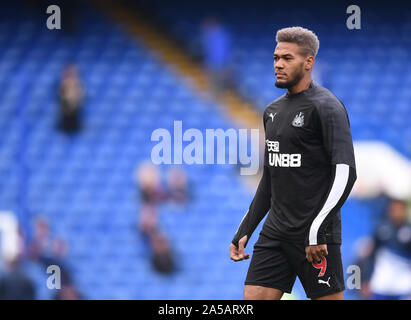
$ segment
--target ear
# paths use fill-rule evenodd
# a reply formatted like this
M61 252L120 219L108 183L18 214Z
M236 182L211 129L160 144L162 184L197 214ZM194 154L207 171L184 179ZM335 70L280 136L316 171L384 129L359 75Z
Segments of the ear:
M312 69L315 59L313 56L307 56L304 61L304 69L308 71Z

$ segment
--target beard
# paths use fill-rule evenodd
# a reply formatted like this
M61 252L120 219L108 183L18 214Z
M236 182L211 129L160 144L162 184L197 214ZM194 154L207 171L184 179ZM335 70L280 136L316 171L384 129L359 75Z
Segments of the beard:
M300 68L296 72L296 73L292 79L285 82L279 82L278 79L275 83L275 86L278 88L287 89L296 85L303 77L304 76L303 71L303 64L301 64Z

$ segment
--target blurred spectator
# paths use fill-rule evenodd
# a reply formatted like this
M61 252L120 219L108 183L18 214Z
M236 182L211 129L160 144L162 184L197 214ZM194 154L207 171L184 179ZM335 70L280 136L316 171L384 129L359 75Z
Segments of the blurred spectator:
M160 173L157 167L149 162L145 162L138 167L137 174L137 182L140 190L140 194L142 202L147 205L155 205L159 204L167 199L167 194L165 189L161 186L161 182Z
M34 234L33 238L30 243L29 248L30 257L32 260L45 261L53 261L62 259L67 253L68 249L66 244L64 240L59 238L52 238L48 221L43 217L39 216L35 221L34 226Z
M148 235L157 229L157 222L158 206L162 203L169 201L175 204L184 205L190 201L191 195L188 185L188 180L185 171L181 168L173 168L168 171L167 178L167 188L161 187L161 180L159 171L157 167L150 163L142 163L137 170L137 181L141 203L139 219L138 225L139 229L143 234Z
M13 213L3 213L0 214L2 227L3 236L1 237L0 246L7 246L7 248L2 248L0 259L2 263L0 282L0 300L32 300L36 298L35 285L33 281L26 273L21 263L24 253L24 243L22 231L15 218ZM9 248L15 248L10 251Z
M48 221L43 217L39 217L35 220L34 231L34 235L29 245L29 252L30 258L34 261L38 261L46 266L53 265L57 265L61 267L66 263L63 262L68 250L67 245L63 239L57 238L52 238Z
M157 207L149 205L146 205L142 204L140 209L139 224L139 229L142 234L148 236L155 232L157 228L158 219L157 216Z
M0 279L0 300L33 300L36 298L35 293L35 287L34 283L28 276L21 267L20 263L20 259L21 258L17 257L10 261L5 261L5 268L6 266L5 274L2 275Z
M212 79L213 90L214 90L216 94L220 94L225 89L230 81L229 71L228 66L230 62L231 42L231 38L228 30L213 17L209 17L203 22L202 39L202 46L204 63L209 72Z
M168 196L169 200L176 204L183 205L187 204L190 201L191 197L190 191L192 191L188 186L188 180L185 171L181 168L174 167L169 170L167 174Z
M83 298L79 292L77 290L72 284L63 284L61 288L62 289L57 290L55 296L54 295L54 300L79 300L83 299Z
M167 193L161 186L160 174L157 167L150 163L142 163L137 170L137 182L139 189L139 195L141 200L141 204L138 225L140 232L145 235L149 235L157 229L157 206L159 204L167 199Z
M46 268L52 265L56 265L60 267L61 273L61 283L62 289L68 287L73 287L73 281L66 258L68 247L66 242L60 238L52 238L48 221L42 217L36 219L34 227L34 235L29 245L29 255L32 260L41 264ZM62 297L66 295L62 293Z
M411 225L408 219L406 202L401 200L392 199L388 207L388 216L378 227L373 238L368 240L361 250L359 263L362 275L361 294L363 299L411 299Z
M170 246L170 244L166 236L157 231L152 234L151 240L152 258L153 268L154 266L155 270L161 273L167 274L173 272L175 269L175 261Z
M69 65L63 72L63 74L59 90L60 108L60 121L59 125L60 129L65 132L70 133L78 131L81 127L80 118L80 113L83 101L84 96L84 92L83 87L79 78L77 67L74 65Z
M167 188L162 187L161 179L159 169L151 163L147 162L139 166L136 173L136 178L138 185L141 202L138 226L141 233L145 238L150 246L152 263L155 270L161 273L170 273L176 269L175 260L171 251L171 246L169 241L165 235L159 230L158 223L158 206L162 203L169 201L175 204L184 205L190 201L191 197L189 190L187 177L184 170L176 167L169 170L167 174Z
M34 226L34 236L29 246L29 250L30 258L34 260L38 260L42 256L48 253L51 249L51 244L49 226L47 220L41 217L36 219Z

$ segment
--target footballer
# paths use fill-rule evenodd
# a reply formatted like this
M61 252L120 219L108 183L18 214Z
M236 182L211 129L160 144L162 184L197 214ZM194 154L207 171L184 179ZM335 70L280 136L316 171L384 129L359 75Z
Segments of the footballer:
M284 292L291 293L296 277L299 277L308 298L315 299L331 299L342 300L345 287L340 247L341 243L341 208L348 196L356 179L355 159L348 115L343 103L329 90L313 82L312 72L319 47L319 40L313 32L301 27L292 27L279 30L276 35L277 45L273 56L276 81L276 87L286 89L286 93L266 107L263 117L265 136L264 170L255 195L230 244L230 258L236 262L249 258L249 254L243 252L253 232L264 217L269 212L254 248L244 287L244 299L267 299L280 300Z

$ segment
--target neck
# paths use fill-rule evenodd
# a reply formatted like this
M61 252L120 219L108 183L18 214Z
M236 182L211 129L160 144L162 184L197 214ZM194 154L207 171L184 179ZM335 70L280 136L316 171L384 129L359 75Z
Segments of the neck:
M291 94L295 94L303 91L309 88L312 81L312 78L310 74L306 77L303 77L297 84L292 87L288 88L288 92Z

